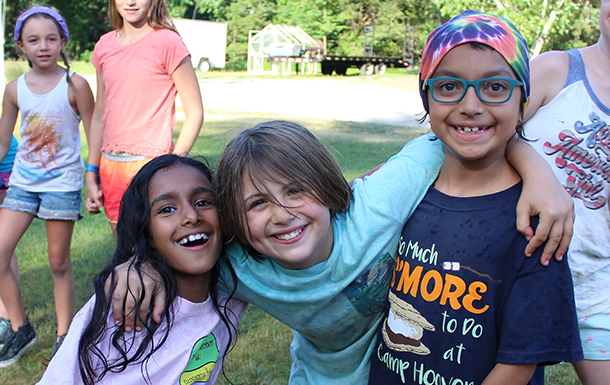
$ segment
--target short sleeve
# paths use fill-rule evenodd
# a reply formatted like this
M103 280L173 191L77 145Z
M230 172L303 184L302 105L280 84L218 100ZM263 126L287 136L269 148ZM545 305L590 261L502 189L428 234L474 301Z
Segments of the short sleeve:
M523 267L517 276L502 313L497 362L512 364L534 364L566 362L573 362L582 359L582 353L578 331L571 273L566 258L560 262L553 260L547 268L539 264L541 249L532 256L526 259Z
M79 346L81 337L91 318L95 303L95 294L74 317L69 329L69 331L60 348L48 365L42 378L37 384L40 385L50 385L64 383L82 383L79 366Z
M104 34L98 41L95 45L94 48L91 58L91 62L94 67L98 73L102 73L101 64L101 59L102 51L103 51L106 44L105 42L107 38L108 34Z
M166 69L168 74L172 74L183 60L190 55L190 54L183 41L179 35L173 31L168 30L164 40L163 57L163 64Z

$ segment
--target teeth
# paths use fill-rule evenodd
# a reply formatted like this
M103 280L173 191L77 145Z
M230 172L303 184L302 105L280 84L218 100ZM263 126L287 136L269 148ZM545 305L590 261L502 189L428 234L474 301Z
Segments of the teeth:
M193 234L178 241L177 243L181 245L184 245L189 242L193 242L201 239L205 239L205 240L209 239L209 235L208 235L204 233L200 233L198 234Z
M482 132L486 130L486 128L480 127L472 127L474 128L468 127L456 127L458 131L465 133L477 133Z
M294 238L300 234L304 229L305 228L300 228L290 233L281 235L277 235L276 238L283 240L289 240Z

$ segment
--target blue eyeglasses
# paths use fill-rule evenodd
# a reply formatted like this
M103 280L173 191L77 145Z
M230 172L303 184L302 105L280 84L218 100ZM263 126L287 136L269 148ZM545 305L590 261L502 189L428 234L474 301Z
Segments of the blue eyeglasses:
M506 78L486 78L474 81L470 81L458 78L445 77L441 78L430 78L426 83L430 89L432 98L436 101L442 103L455 103L460 101L466 93L469 86L473 86L479 99L484 103L493 104L499 104L507 102L512 96L513 92L515 86L523 86L522 82L514 79Z

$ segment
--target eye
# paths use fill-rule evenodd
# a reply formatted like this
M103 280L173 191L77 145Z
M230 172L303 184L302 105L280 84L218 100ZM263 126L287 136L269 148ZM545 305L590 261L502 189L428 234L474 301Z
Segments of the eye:
M195 203L195 207L201 208L213 205L213 203L211 200L202 198L202 199L197 200Z
M442 80L439 80L434 83L434 87L435 91L443 93L450 93L461 92L462 86L462 84L458 81L450 79L446 79Z
M163 206L157 210L157 213L160 214L168 214L173 212L176 211L176 208L172 206L166 205L167 206Z
M509 84L505 81L499 80L495 81L491 80L490 81L484 82L482 88L484 92L493 93L502 93L507 91L510 89Z
M264 199L260 198L261 199L256 199L251 201L248 206L248 210L251 210L268 202Z
M287 194L288 196L293 195L300 193L302 193L304 190L300 188L296 187L291 187L293 188L288 189Z

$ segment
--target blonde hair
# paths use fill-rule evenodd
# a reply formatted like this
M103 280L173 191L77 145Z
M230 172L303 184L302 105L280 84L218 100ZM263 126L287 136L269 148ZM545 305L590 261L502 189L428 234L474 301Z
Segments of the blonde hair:
M153 0L147 14L148 19L147 22L153 28L157 29L166 28L171 30L177 32L176 28L169 13L166 2L166 0ZM123 18L122 18L117 9L115 0L108 0L108 16L113 27L117 31L122 29L124 24Z
M248 243L246 235L250 231L246 222L246 208L243 196L243 182L246 177L256 185L265 186L264 180L270 180L283 184L293 185L300 190L307 192L322 205L329 208L331 216L348 210L352 199L352 191L333 156L311 132L297 123L286 121L271 121L261 123L242 132L229 142L219 160L217 171L216 186L219 215L224 237L233 238L256 260L261 260L263 256Z

